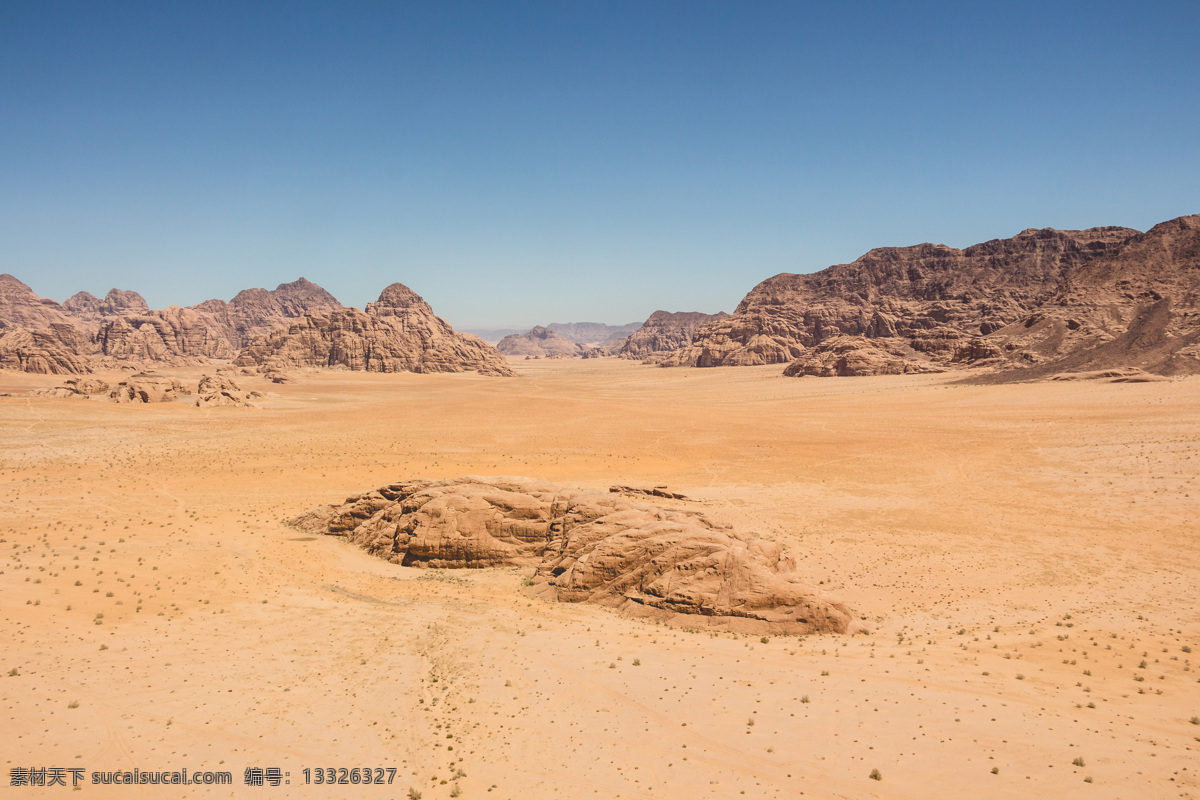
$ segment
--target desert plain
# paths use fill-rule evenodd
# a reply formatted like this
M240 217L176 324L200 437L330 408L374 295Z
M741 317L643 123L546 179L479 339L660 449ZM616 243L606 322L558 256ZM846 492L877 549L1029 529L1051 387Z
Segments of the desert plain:
M10 788L13 768L83 768L82 794L105 797L739 798L1195 798L1200 786L1200 378L1142 383L1050 382L981 386L960 383L964 374L785 379L776 367L668 369L603 359L510 361L518 377L298 371L292 384L239 376L242 386L266 393L259 408L199 408L183 403L128 405L24 395L57 382L53 376L0 372L0 596L4 645L0 673L5 796L68 794L71 788ZM761 637L669 627L593 606L547 602L530 593L528 570L440 570L390 565L335 537L305 535L283 523L290 516L402 478L473 475L521 476L604 491L611 485L666 486L688 498L673 502L785 546L805 579L853 609L870 633ZM229 770L232 786L92 786L93 770ZM391 785L305 785L305 768L394 768ZM289 784L245 786L246 768L280 768ZM208 367L159 370L194 382Z

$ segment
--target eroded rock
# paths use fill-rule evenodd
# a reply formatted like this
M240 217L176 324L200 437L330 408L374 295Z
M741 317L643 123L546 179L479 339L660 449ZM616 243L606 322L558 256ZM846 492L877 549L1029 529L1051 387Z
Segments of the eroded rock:
M373 554L397 564L436 567L536 567L534 586L540 596L565 602L589 602L679 625L761 633L847 632L860 626L846 606L831 600L795 574L795 563L778 545L713 523L697 511L636 501L621 492L601 493L520 479L468 477L442 481L414 480L397 483L295 516L289 524L306 532L342 536Z
M491 376L515 376L503 356L476 336L456 332L450 325L434 314L428 303L402 284L396 283L386 288L376 302L368 303L365 311L354 308L341 309L325 315L307 315L255 341L241 351L234 363L243 367L257 366L267 372L305 367L345 368L357 371L435 373L472 371Z

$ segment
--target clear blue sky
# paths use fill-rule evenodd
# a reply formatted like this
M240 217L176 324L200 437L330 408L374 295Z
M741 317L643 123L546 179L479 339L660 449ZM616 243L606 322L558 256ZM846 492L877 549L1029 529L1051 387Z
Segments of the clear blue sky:
M43 295L61 300L78 290L137 289L155 306L191 303L307 276L350 305L363 305L397 279L424 296L440 315L461 327L560 321L633 322L656 310L730 310L758 281L782 271L807 272L853 259L871 247L936 241L959 247L1033 227L1148 226L1200 209L1200 4L1079 2L563 2L116 3L3 0L0 4L0 272L12 272Z

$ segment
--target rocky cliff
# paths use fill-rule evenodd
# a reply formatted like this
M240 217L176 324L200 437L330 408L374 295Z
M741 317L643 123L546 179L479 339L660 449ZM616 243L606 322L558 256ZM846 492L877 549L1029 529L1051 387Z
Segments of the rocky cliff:
M837 265L809 275L781 274L762 282L745 297L731 316L703 325L688 344L663 361L665 365L719 366L788 363L804 355L806 350L840 334L870 338L901 338L937 360L950 361L971 338L987 335L1028 315L1052 296L1067 274L1081 265L1113 251L1137 232L1129 228L1103 227L1081 231L1027 230L1010 239L991 240L962 250L936 244L874 249L850 264Z
M264 370L281 370L299 367L328 367L341 366L357 371L426 373L475 371L485 375L502 376L515 375L499 352L475 336L459 333L435 314L429 304L402 284L395 283L384 289L377 301L367 304L366 311L347 307L325 314L307 314L285 327L258 338L242 350L234 363L240 366L257 366Z
M669 312L660 310L655 312L635 331L630 335L616 353L618 357L652 363L660 361L668 354L690 344L697 330L704 325L726 319L729 315L721 311L714 315L697 312Z
M1013 366L1026 367L1016 371L1004 370L985 379L991 382L1040 378L1058 373L1132 368L1159 375L1200 374L1200 215L1191 215L1161 223L1145 233L1131 237L1122 247L1073 270L1044 305L1024 318L993 333L987 340Z

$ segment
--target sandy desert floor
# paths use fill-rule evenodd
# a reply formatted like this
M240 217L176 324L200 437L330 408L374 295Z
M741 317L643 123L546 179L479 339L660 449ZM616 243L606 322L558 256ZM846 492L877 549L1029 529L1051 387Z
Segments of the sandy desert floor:
M297 383L275 386L247 377L242 386L271 392L261 409L131 406L67 399L0 397L0 603L3 609L0 708L6 797L72 791L9 788L15 768L83 768L85 795L113 797L407 797L411 786L427 798L969 798L1200 798L1200 378L1147 384L1052 383L993 387L956 386L943 376L788 380L769 368L666 370L613 360L512 362L521 376L297 374ZM394 567L333 538L301 535L280 520L405 476L519 475L586 487L670 485L715 518L788 545L806 576L871 622L870 635L761 638L677 630L595 608L535 600L518 571L444 571ZM232 787L92 786L92 771L230 770ZM392 785L305 785L304 769L395 768ZM275 788L243 786L247 767L280 768L291 782ZM56 384L53 378L5 373L0 393ZM198 369L163 372L196 378Z

